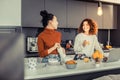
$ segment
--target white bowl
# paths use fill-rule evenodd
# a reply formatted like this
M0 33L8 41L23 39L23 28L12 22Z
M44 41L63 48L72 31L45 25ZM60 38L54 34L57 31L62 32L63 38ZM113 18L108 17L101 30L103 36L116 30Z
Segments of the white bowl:
M58 64L59 62L57 59L51 58L49 59L48 60L48 64L53 65L54 64Z
M67 69L75 69L77 64L78 63L74 64L65 64Z

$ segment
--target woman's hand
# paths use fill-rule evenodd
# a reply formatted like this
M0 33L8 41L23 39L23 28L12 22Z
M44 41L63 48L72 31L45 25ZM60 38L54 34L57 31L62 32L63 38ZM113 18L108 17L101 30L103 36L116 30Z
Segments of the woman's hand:
M53 47L56 49L60 47L60 43L55 43L55 45Z
M49 54L54 50L60 47L60 43L55 43L54 46L49 49L48 50L48 54Z
M90 42L86 40L84 40L83 44L84 48L85 46L90 44Z

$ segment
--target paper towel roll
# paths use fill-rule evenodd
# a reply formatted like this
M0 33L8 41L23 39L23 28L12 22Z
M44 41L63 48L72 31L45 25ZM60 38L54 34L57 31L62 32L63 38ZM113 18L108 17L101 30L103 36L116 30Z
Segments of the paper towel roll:
M61 61L65 61L65 59L66 55L64 49L62 47L58 47L60 48L57 48L57 50L60 56L61 60Z

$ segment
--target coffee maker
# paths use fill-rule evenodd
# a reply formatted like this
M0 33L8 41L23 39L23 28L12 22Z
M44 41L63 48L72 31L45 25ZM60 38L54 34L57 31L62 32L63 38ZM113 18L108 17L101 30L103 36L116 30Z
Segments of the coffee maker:
M27 51L32 52L38 52L37 41L37 37L27 37Z

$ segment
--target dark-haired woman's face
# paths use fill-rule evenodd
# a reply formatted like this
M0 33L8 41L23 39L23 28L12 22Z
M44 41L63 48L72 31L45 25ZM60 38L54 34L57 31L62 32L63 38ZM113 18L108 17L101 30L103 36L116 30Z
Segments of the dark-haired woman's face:
M83 29L85 32L89 32L90 28L90 24L89 26L88 21L84 21L83 24Z
M57 29L58 25L57 17L55 16L54 16L51 22L52 27L55 29Z

